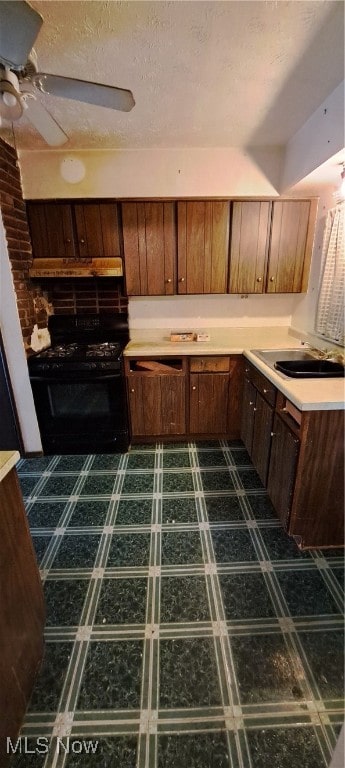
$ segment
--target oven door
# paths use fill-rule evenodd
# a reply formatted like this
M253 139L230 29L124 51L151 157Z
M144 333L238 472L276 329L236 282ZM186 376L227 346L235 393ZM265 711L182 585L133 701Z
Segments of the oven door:
M108 373L69 372L36 376L32 373L30 377L44 453L74 453L127 452L129 443L126 393L123 378L120 372Z

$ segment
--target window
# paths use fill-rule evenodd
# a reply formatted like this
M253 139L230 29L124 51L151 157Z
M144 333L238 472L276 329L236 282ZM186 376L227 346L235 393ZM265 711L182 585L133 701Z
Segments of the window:
M321 270L321 277L315 327L316 332L326 339L342 345L344 344L344 299L345 265L344 219L345 209L345 204L343 203L328 211L323 243Z

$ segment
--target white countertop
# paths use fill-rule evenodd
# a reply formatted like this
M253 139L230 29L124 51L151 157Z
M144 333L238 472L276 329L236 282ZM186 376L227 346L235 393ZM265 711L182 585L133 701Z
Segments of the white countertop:
M0 451L0 480L1 482L20 459L20 455L18 451Z
M145 357L165 355L181 356L186 355L243 354L300 410L345 410L344 393L344 378L312 379L307 379L300 380L283 378L253 354L250 350L257 349L275 349L302 348L300 339L291 333L287 327L262 327L220 328L202 329L210 334L210 342L170 342L170 330L164 329L131 331L131 339L124 352L125 356L141 356Z

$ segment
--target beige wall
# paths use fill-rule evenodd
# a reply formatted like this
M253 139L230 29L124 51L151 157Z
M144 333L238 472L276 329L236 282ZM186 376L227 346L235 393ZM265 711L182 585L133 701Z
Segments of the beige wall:
M19 152L19 158L24 199L32 199L95 197L136 198L174 197L197 197L276 196L281 172L282 149L277 147L246 152L237 148L129 150L94 150L71 153L66 150ZM79 183L67 183L62 177L60 167L63 160L70 157L82 161L85 169L85 177Z

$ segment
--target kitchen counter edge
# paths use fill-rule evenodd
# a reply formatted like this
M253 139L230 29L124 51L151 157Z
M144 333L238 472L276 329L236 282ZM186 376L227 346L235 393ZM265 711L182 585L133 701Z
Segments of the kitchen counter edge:
M0 483L4 479L14 466L16 465L20 458L20 455L18 451L0 451Z

